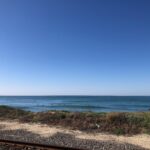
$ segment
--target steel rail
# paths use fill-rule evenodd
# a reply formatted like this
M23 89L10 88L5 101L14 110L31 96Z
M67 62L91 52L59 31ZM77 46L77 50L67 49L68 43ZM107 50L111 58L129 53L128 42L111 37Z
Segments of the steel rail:
M58 146L45 144L33 143L20 141L16 141L10 140L0 139L0 144L3 143L1 144L6 144L16 146L24 146L36 148L40 148L46 150L44 149L49 150L84 150L82 149L68 147Z

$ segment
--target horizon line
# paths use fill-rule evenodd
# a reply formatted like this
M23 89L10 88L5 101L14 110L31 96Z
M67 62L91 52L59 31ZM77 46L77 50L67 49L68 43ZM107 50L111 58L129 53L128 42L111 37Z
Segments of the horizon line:
M36 97L40 96L38 97L42 96L46 96L44 97L48 96L46 97L51 96L67 96L65 97L70 96L150 96L150 95L95 95L89 94L91 95L79 94L75 94L77 95L71 94L73 95L69 94L61 94L63 95L59 94L55 94L53 95L0 95L0 97L5 96L38 96Z

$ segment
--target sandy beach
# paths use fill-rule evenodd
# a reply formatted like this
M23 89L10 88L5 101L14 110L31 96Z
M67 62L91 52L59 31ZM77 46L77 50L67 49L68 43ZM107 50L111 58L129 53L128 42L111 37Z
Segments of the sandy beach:
M55 135L59 134L58 133L62 135L67 135L74 136L75 139L82 140L92 140L98 142L108 142L120 144L131 144L135 146L138 146L142 148L150 149L150 135L143 134L131 136L119 136L110 134L98 133L90 133L83 132L76 130L71 130L60 127L44 125L44 124L26 123L20 123L16 121L1 121L0 124L0 133L2 130L4 134L5 130L7 134L9 130L8 138L10 135L10 133L12 133L11 136L16 130L17 132L20 130L25 131L32 134L35 134L41 137L42 138L47 138L47 139L54 136Z

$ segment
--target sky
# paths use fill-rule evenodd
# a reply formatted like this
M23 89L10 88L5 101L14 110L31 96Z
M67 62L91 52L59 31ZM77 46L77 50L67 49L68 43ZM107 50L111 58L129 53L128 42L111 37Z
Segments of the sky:
M150 0L91 0L0 0L0 95L150 95Z

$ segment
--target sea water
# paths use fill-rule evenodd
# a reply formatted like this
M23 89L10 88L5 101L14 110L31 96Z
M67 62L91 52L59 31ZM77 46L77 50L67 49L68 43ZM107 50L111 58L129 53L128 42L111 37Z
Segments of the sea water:
M54 110L79 111L83 111L102 112L122 112L143 111L149 111L150 109L150 96L0 96L0 105L5 105L32 111L37 112L41 111Z

